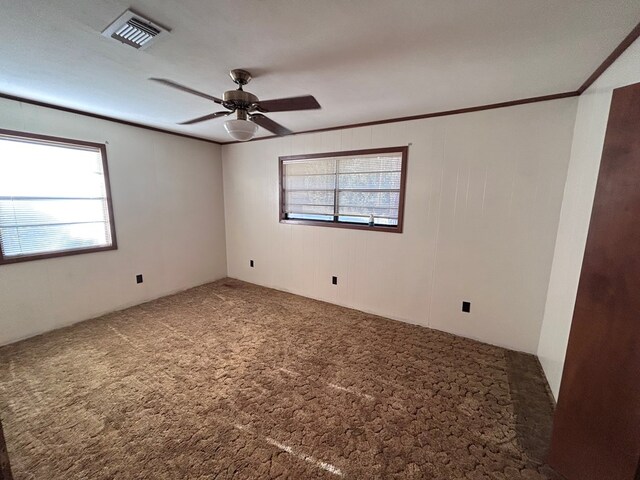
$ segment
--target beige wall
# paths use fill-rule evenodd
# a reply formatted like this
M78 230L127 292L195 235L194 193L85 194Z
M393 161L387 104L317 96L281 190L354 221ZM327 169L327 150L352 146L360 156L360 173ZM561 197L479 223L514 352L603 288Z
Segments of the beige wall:
M579 99L571 156L561 213L539 347L537 352L554 395L558 395L584 251L602 151L611 97L613 88L640 82L640 41L636 41Z
M0 128L39 133L97 142L108 142L107 150L119 250L0 266L0 345L127 306L226 276L224 217L220 147L212 144L16 102L0 99ZM144 284L136 285L134 276L139 273L144 274Z
M222 146L228 265L229 276L378 314L454 333L522 351L536 353L569 157L577 100L573 98L460 115L320 133ZM278 223L278 156L282 155L403 145L410 144L404 234L398 234L283 224ZM472 301L471 314L461 313L461 301ZM331 275L339 276L338 286L331 285ZM255 260L255 268L249 268L249 259Z

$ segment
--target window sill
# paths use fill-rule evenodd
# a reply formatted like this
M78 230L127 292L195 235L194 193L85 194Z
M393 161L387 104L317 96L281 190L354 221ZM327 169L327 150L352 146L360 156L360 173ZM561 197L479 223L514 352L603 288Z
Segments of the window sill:
M0 265L11 264L37 260L54 258L75 255L93 253L113 250L117 250L117 245L115 244L110 246L81 249L77 249L58 252L45 253L11 258L0 258Z
M280 223L287 224L292 224L312 226L326 227L350 229L395 233L402 233L402 225L394 226L382 226L380 225L370 226L366 224L360 224L341 222L336 222L316 220L290 219L280 219Z

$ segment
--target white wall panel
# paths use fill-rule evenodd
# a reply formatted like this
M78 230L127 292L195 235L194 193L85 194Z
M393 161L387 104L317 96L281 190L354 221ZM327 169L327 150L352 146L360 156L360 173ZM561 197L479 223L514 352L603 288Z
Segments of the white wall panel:
M223 159L228 268L229 276L413 323L431 327L526 352L536 352L541 325L575 117L576 99L567 99L445 117L311 134L223 146ZM395 146L410 144L404 230L399 234L278 223L278 156L329 151ZM461 301L472 301L472 313L461 312ZM331 285L331 275L338 275L338 286ZM256 261L255 268L249 268L249 259Z
M7 100L0 99L0 128L37 133L103 143L108 142L107 151L118 246L118 250L26 262L0 266L0 344L10 342L220 278L226 276L226 259L221 157L219 146L203 142ZM136 285L134 276L139 273L144 274L144 283Z
M539 347L537 352L554 395L558 395L584 252L589 225L613 89L640 81L640 41L636 40L580 98L578 108L570 160L559 225Z

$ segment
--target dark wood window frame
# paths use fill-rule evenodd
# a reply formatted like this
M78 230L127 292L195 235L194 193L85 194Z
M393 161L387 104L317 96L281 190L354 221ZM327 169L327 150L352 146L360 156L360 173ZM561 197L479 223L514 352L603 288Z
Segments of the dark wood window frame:
M28 255L12 258L5 258L0 242L0 265L17 263L36 260L60 257L114 250L117 250L117 244L114 215L111 198L111 194L107 156L106 145L104 144L52 136L43 135L34 133L0 129L0 135L22 139L29 141L30 139L37 143L47 143L77 147L87 147L99 150L101 155L104 180L105 184L105 193L108 210L108 215L111 238L111 245L102 247L97 247L79 248L54 252L50 252L39 254Z
M403 226L408 158L408 146L401 146L397 147L391 147L321 153L284 156L279 156L279 219L280 223L304 225L328 227L399 233L403 233ZM284 172L283 165L286 161L319 159L344 156L352 156L378 154L385 154L388 153L400 153L402 158L401 167L400 186L398 212L398 224L390 226L360 224L334 220L323 220L295 219L287 218L285 211L285 187L283 181L283 176Z

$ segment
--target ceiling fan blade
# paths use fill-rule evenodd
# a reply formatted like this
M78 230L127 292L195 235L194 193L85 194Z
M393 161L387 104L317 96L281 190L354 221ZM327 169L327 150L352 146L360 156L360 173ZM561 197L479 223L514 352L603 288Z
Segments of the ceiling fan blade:
M199 96L206 99L211 100L219 104L222 104L222 100L218 98L190 88L177 83L167 79L159 78L152 78L148 79L162 84L182 91L188 93Z
M250 117L251 121L277 135L280 136L288 135L293 133L292 131L265 116L261 114L255 114Z
M302 96L286 98L261 101L257 102L257 110L261 112L276 112L301 110L320 109L321 107L315 98L311 95Z
M226 116L233 112L230 111L222 111L210 114L190 120L183 122L178 123L181 125L189 125L209 120L223 116Z

